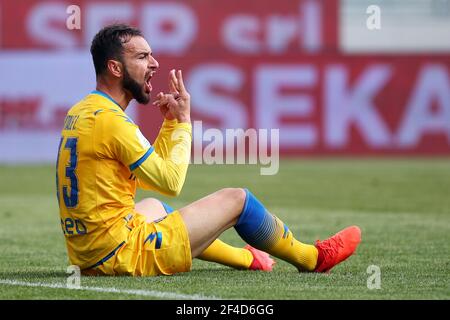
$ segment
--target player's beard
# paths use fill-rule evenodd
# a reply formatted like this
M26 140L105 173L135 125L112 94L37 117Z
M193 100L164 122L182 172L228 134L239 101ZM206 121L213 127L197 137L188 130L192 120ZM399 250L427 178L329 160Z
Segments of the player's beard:
M122 84L123 89L129 91L134 99L139 103L142 104L147 104L150 100L150 94L147 94L143 92L143 90L144 84L139 84L136 80L131 77L126 67L125 66Z

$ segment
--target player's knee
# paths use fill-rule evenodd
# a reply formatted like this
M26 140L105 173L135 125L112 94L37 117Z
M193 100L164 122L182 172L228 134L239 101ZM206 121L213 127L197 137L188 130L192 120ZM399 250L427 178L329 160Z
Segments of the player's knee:
M238 216L242 211L243 207L245 203L246 197L246 193L244 189L240 188L225 188L221 190L221 194L222 192L228 200L229 198L236 206L236 210L235 210Z
M242 188L234 188L234 196L237 201L240 205L242 207L244 206L246 199L246 195L247 197L246 191Z
M158 199L154 198L146 198L142 200L139 203L146 206L152 207L161 205L160 201Z
M135 208L138 212L150 212L148 213L157 212L166 212L166 211L160 200L159 200L155 198L146 198L140 201L141 202L136 203Z

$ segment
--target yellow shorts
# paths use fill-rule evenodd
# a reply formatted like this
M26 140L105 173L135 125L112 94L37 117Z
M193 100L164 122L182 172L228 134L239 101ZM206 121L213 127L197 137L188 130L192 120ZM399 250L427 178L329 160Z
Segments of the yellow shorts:
M150 223L145 223L145 217L135 212L134 218L128 224L131 230L128 238L125 244L119 248L115 255L96 268L87 270L83 270L83 274L90 275L121 275L144 276L169 275L177 273L190 271L192 264L192 259L189 239L187 229L181 216L178 211L174 211L163 219Z

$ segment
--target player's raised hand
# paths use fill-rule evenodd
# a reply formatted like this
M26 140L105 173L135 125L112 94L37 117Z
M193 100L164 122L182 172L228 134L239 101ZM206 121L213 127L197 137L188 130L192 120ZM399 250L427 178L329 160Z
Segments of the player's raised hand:
M156 100L152 103L159 107L166 119L171 119L176 118L180 122L190 122L190 96L184 85L181 69L175 72L175 70L171 70L169 74L169 87L170 93L165 94L161 92L157 95Z
M156 97L156 99L153 103L153 105L159 106L161 112L165 119L170 120L176 119L175 118L170 111L168 105L168 103L162 103L163 98L165 100L163 92L159 92Z

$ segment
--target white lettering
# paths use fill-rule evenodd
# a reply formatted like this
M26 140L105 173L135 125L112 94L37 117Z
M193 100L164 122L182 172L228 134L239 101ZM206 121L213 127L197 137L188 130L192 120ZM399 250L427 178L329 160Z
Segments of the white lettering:
M77 41L75 35L65 28L59 30L52 26L52 22L66 22L66 5L53 3L38 4L31 12L28 20L27 18L27 28L28 32L35 40L43 42L45 44L65 48L72 48L77 45Z
M269 15L263 18L254 15L244 14L240 14L232 15L226 19L221 30L223 41L228 49L240 54L259 54L265 52L276 54L282 54L292 50L294 44L297 45L298 51L304 50L310 52L316 52L322 48L322 4L314 0L308 0L300 4L298 14L284 15Z
M403 148L414 147L418 144L421 137L427 133L442 133L446 135L450 144L450 81L446 66L440 65L428 65L423 67L418 77L416 86L406 108L406 113L400 126L397 142L399 146ZM437 107L435 111L432 110L433 104Z
M376 289L381 289L381 270L379 266L375 265L371 265L367 267L366 273L370 275L367 280L367 288L371 290Z
M278 173L279 167L279 129L270 129L270 147L267 140L268 136L265 129L259 129L259 160L262 165L266 165L270 164L270 167L262 167L260 170L261 175L274 175ZM270 157L269 154L269 148L270 150Z
M67 277L67 283L66 281L67 288L72 289L80 289L81 287L81 271L78 265L71 265L67 267L67 272L65 272L71 275Z
M93 38L98 31L103 27L110 23L117 22L128 23L132 20L133 16L133 6L129 4L88 4L86 11L86 22L85 43L90 44Z
M158 4L151 4L144 6L143 12L142 27L144 33L146 37L151 42L153 50L159 54L166 53L177 55L183 55L192 43L197 33L197 20L191 8L181 3L160 3Z
M66 9L66 13L70 15L66 18L66 27L70 30L80 30L81 28L81 10L79 6L75 5L71 5Z
M369 30L380 30L381 28L381 10L379 6L375 5L371 5L367 7L366 12L366 13L371 15L366 19L366 25Z
M291 41L295 39L298 32L297 23L296 19L292 17L272 16L268 18L267 42L268 50L273 53L283 53L287 51L289 45Z
M249 150L248 151L249 160L249 164L257 164L257 144L258 134L255 129L248 129L244 131L243 129L226 129L226 164L234 164L232 163L240 164L246 164L246 139L248 139ZM235 163L235 140L236 138L236 146L237 160Z
M223 29L222 31L225 44L232 50L238 53L248 53L253 54L261 51L258 39L258 35L260 27L260 23L256 17L248 15L234 15L225 20Z
M304 40L304 48L308 51L312 52L316 52L320 50L323 46L322 41L322 28L323 20L321 14L321 5L318 1L308 0L303 5L303 16L301 11L300 14L303 18L303 28L301 34ZM300 6L300 11L302 9Z
M224 147L222 131L214 128L210 128L205 131L203 135L204 135L203 140L206 141L212 141L205 148L203 152L204 163L209 165L214 164L223 164L223 145Z
M385 65L372 65L361 75L352 89L348 88L348 70L342 66L338 65L328 67L325 77L325 85L324 126L325 130L324 134L326 144L333 148L343 148L349 143L350 127L351 123L357 125L362 135L370 146L375 147L387 147L390 143L390 135L387 127L382 117L379 115L373 102L374 97L382 88L385 85L391 74L391 69Z
M310 124L295 125L281 124L281 117L285 116L308 117L312 115L314 108L314 103L312 95L301 94L293 95L283 95L279 92L282 87L297 88L312 88L317 84L318 76L315 68L309 65L291 65L277 66L263 65L256 70L255 75L255 100L257 128L280 128L280 140L282 145L288 147L313 147L317 142L317 131L314 125Z
M236 95L237 95L243 84L244 76L242 71L230 65L222 64L202 64L190 72L188 81L192 99L192 103L195 107L195 110L207 116L222 120L221 128L247 127L247 115L245 106L238 100L219 94L213 90L220 88Z

